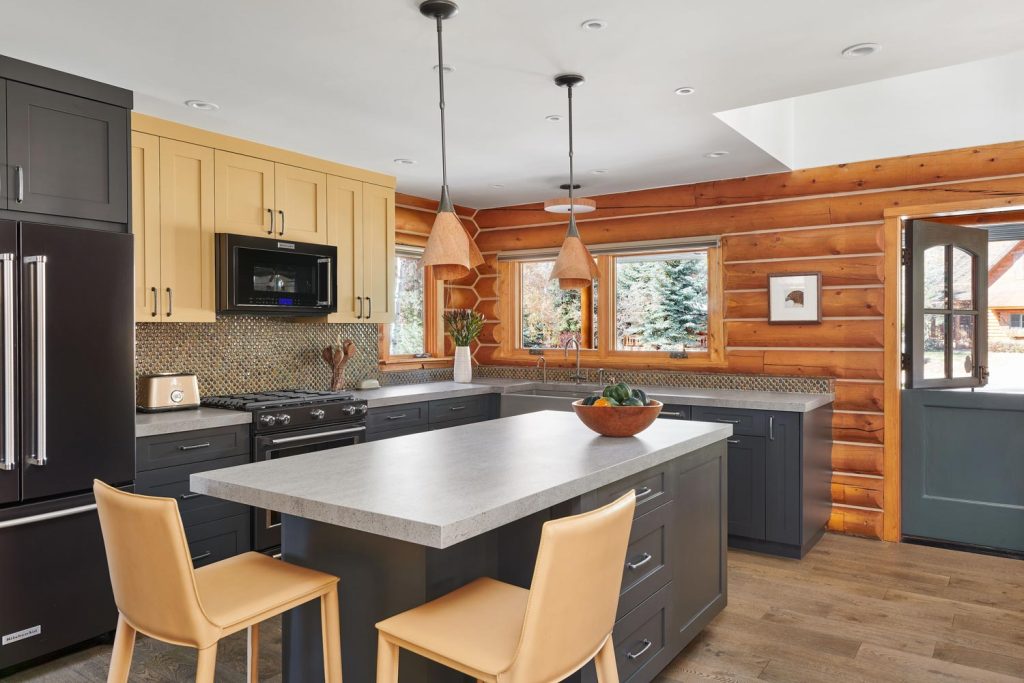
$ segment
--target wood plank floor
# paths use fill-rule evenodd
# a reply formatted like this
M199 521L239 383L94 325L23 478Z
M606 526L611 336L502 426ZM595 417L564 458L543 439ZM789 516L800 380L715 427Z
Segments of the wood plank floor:
M656 683L781 681L786 682L955 682L1024 681L1024 561L828 534L803 561L778 559L741 551L729 553L729 606L661 675ZM6 679L12 683L73 683L105 680L110 646L96 646ZM132 668L132 681L188 681L194 674L194 652L140 638ZM239 633L224 642L218 657L217 681L244 682L244 640ZM280 681L280 626L276 620L263 628L261 681Z

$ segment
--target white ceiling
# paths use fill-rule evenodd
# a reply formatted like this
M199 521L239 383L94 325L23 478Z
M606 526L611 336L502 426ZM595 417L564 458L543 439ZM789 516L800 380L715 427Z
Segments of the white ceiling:
M565 93L550 82L554 74L575 69L588 78L576 94L578 175L587 192L594 194L780 171L787 167L713 115L718 112L1024 50L1024 4L1019 0L632 0L463 0L461 14L445 24L446 61L458 70L448 78L449 168L453 200L479 208L549 198L566 178L566 124L545 122L544 115L565 112ZM418 13L416 0L177 0L173 2L118 0L5 0L0 25L0 50L5 54L133 89L138 111L398 176L400 191L436 198L441 184L433 23ZM884 44L881 53L859 61L839 58L841 48L865 40ZM220 112L196 112L180 104L193 97L220 103ZM589 17L608 20L605 31L585 33L578 24ZM679 98L672 90L685 85L697 88L696 94ZM709 161L704 152L730 150L729 157ZM419 161L409 168L393 164L398 156Z

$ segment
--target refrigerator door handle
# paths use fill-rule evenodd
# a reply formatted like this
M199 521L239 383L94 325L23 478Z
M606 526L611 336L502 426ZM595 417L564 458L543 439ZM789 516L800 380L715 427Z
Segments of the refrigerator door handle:
M11 520L0 521L0 529L17 527L79 514L92 511L97 509L97 504L93 503L87 505L44 513L27 517L11 519Z
M2 442L0 442L0 470L13 470L16 466L14 447L15 418L14 403L15 393L14 368L14 299L13 292L15 255L11 253L0 254L0 281L2 288L2 299L0 299L3 338L2 359L3 384L2 393Z
M34 452L28 457L28 464L44 467L47 463L47 443L46 360L46 269L47 257L43 255L24 257L25 263L32 267L34 274L34 288L33 315L35 323L35 379L34 383L35 393L35 419L33 447Z

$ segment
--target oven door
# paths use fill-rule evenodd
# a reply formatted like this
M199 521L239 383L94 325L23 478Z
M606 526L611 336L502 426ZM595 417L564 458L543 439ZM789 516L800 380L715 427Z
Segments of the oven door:
M332 428L320 427L299 431L257 436L254 441L253 453L256 461L271 460L353 445L365 441L365 426L349 424ZM279 547L281 542L281 513L269 510L253 508L254 549L263 552Z

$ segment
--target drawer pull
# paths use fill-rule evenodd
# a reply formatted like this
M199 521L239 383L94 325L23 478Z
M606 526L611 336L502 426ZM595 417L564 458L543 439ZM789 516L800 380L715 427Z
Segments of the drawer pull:
M737 444L737 445L741 443L740 440L736 439L727 439L727 443L732 444Z
M207 551L196 556L192 556L191 559L193 563L211 556L213 551Z
M627 562L626 566L630 571L635 570L643 566L649 562L653 559L652 555L650 553L644 552L639 560L632 562Z
M452 412L463 410L467 407L464 405L460 405L462 406L453 406L448 409Z
M204 443L189 445L185 445L179 446L179 451L188 451L200 449L212 446L210 442L204 442Z
M661 411L660 414L661 416L676 417L683 417L683 413L679 412Z
M634 660L640 657L652 647L653 643L650 639L645 638L642 642L642 647L638 651L634 652L628 652L626 656L628 660Z
M716 418L716 421L733 424L738 424L742 421L738 419Z
M769 416L769 440L774 441L774 416Z
M198 493L186 493L178 495L180 500L187 500L202 496L204 494Z
M387 418L386 419L390 421L402 419L406 418L408 416L405 414L400 414L402 415L387 416Z
M636 499L640 499L650 495L654 492L649 486L644 486L634 490Z

